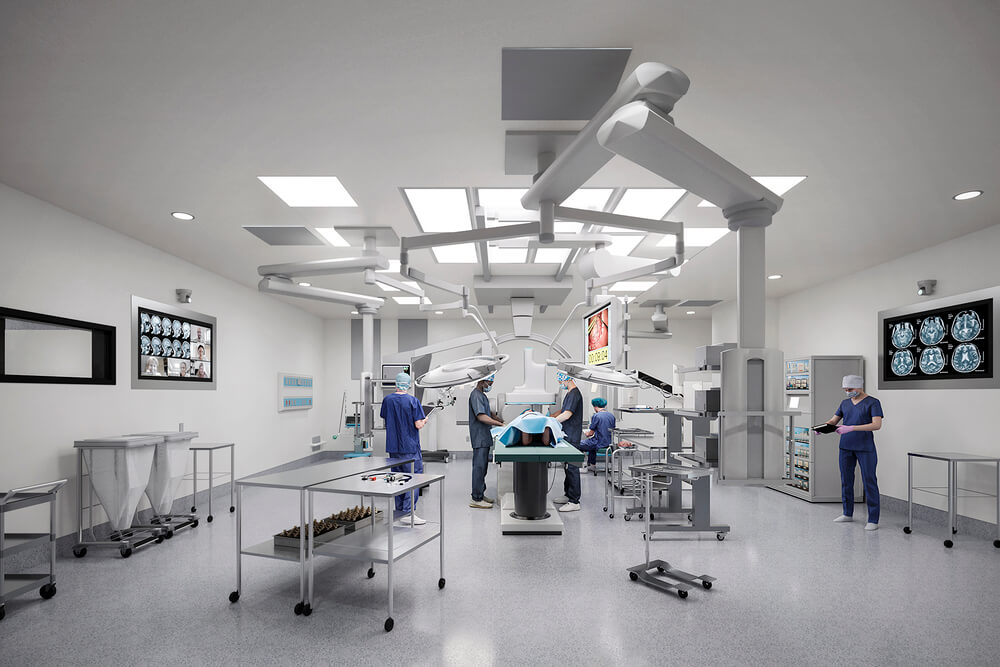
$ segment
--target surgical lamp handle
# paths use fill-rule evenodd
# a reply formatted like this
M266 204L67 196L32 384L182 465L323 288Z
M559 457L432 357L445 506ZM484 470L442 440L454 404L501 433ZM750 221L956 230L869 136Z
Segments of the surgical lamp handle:
M492 333L486 325L480 311L475 305L469 304L468 309L464 311L464 315L468 317L472 317L487 335L489 338L493 346L493 354L499 354L499 346L495 338ZM472 314L468 313L472 310Z

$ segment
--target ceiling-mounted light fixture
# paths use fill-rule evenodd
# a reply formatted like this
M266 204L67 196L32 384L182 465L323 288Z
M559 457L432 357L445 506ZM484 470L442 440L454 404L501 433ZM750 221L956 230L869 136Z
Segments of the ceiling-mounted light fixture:
M781 274L772 274L767 276L768 281L769 280L777 280L782 278L784 276Z
M977 198L983 194L983 190L970 190L954 195L952 199L960 201Z
M193 221L195 218L195 216L189 213L178 211L170 213L172 217L178 220L185 221Z
M930 279L926 280L921 280L917 281L918 288L917 293L918 296L928 296L934 294L937 281L934 279Z
M298 282L298 285L302 287L311 287L311 283L307 282Z

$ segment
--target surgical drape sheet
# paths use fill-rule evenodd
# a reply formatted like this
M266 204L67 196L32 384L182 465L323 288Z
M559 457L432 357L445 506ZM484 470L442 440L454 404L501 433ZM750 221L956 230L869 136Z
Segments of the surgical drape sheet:
M504 426L491 428L491 433L497 441L506 446L520 444L520 437L519 432L534 433L542 433L547 428L551 429L555 442L550 443L554 446L556 442L561 441L564 437L560 423L553 418L536 412L529 411L520 415Z

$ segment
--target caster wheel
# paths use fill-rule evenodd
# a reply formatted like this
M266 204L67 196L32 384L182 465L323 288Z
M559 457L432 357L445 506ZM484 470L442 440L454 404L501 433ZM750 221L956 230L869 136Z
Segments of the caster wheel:
M0 606L0 620L2 620L5 616L5 606L1 605Z
M993 546L996 548L1000 548L1000 539L998 539L993 541Z
M652 513L650 513L650 520L655 520L655 515ZM641 519L641 516L640 517Z
M229 511L231 513L235 513L235 508L234 506L230 506Z
M46 584L41 587L39 591L41 597L46 600L50 599L56 595L57 590L55 584Z
M687 517L687 521L692 521L692 515L688 514Z
M911 534L912 531L910 527L908 526L904 526L903 531L906 534Z
M614 514L612 512L610 515L609 513L609 518L612 519L614 518Z
M644 517L644 515L643 513L639 513L641 514L638 514L638 517L641 521Z
M658 565L657 570L660 573L664 573L665 571L663 567L659 566Z
M302 615L307 617L311 615L312 611L311 605L307 604L303 606Z
M957 528L952 528L952 535L957 534Z
M191 507L191 512L193 513L197 511L196 505Z
M394 622L393 618L389 617L390 618L387 618L384 624L384 628L386 632L390 632L393 628L394 626Z
M703 580L702 585L704 589L708 590L712 588L712 582L708 581L704 581Z
M300 602L296 603L293 609L295 616L302 615L305 607L304 603L300 601Z
M645 533L643 533L642 536L643 541L646 541L647 538Z
M172 529L166 531L165 535L166 539L171 540L174 535L174 533Z
M230 603L237 603L240 598L240 594L238 591L234 591L229 594L229 599Z
M193 528L194 528L198 527L199 523L199 520L196 519L192 521L191 526Z
M373 568L369 568L367 572L367 577L370 579L374 577L375 576L375 572Z
M633 572L629 572L629 579L632 581L637 581L638 577L637 573Z
M86 556L87 552L87 547L81 547L79 548L73 548L72 552L75 558L82 558Z
M446 583L446 579L441 577L438 581L438 587L439 589L443 589L445 587Z
M120 547L120 554L123 559L129 558L132 554L132 549L128 547Z
M688 592L684 590L678 590L678 597L682 599L686 599L688 596Z
M603 507L603 511L606 512L608 511L608 509L605 505L605 507Z
M206 519L208 523L214 522L213 521L214 518L213 515L208 515Z
M631 519L631 515L626 514L624 517L625 522L626 521L630 521Z
M953 546L953 541L949 539L944 541L944 546L947 548L952 548Z
M717 533L717 535L716 536L718 541L724 541L725 537L726 536L722 533Z
M158 544L162 543L164 541L164 537L161 535L160 535L155 539L155 543Z

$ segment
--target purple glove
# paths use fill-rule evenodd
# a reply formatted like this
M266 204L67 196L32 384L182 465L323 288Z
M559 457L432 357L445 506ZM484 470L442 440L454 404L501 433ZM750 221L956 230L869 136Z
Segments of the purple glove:
M855 426L847 425L838 426L836 430L838 434L843 434L851 432L855 430Z

